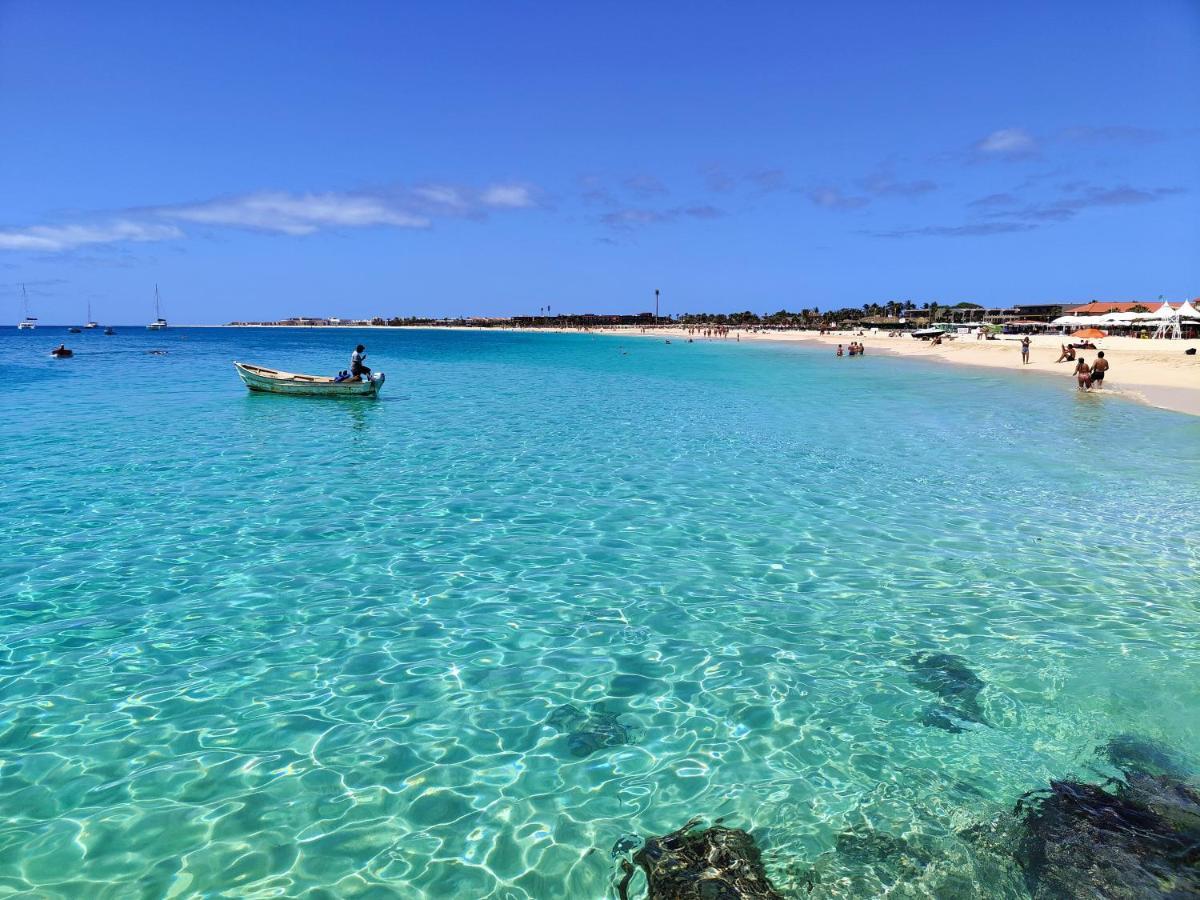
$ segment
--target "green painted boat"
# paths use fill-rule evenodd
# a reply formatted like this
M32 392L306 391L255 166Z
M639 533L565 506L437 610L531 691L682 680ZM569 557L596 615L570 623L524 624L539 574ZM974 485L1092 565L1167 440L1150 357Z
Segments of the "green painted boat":
M373 374L365 381L347 380L339 382L329 377L291 373L234 361L234 365L239 375L249 390L257 392L311 396L350 397L376 397L385 382L385 376L382 372Z

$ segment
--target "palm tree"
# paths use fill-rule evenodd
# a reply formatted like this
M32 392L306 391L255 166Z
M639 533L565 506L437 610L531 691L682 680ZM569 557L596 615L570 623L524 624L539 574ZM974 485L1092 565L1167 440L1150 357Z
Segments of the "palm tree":
M929 317L930 325L933 325L936 321L939 310L938 302L934 301L929 304Z

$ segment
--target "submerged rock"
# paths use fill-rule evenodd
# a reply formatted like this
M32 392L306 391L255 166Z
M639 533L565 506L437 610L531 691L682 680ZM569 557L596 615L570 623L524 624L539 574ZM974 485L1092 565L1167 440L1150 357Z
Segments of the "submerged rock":
M573 705L565 704L553 710L547 720L548 724L561 731L571 731L588 719L585 714Z
M960 727L947 727L949 723L944 711L948 709L958 718L970 723L987 724L977 699L985 684L970 668L965 660L955 655L940 652L922 651L906 659L905 664L911 671L911 679L916 686L937 695L943 702L943 707L935 707L933 714L926 713L924 723L952 731L962 731ZM943 711L939 717L937 710Z
M1095 785L1066 781L1052 782L1049 790L1022 798L1016 809L1022 829L1015 854L1033 898L1176 898L1200 896L1200 796L1194 788L1167 776L1133 774L1127 783L1118 782L1112 791Z
M931 858L929 852L912 844L903 838L869 828L859 827L849 829L839 834L836 840L836 851L844 860L859 863L885 862L910 866L925 866Z
M1166 775L1178 780L1190 776L1189 768L1179 755L1151 740L1134 735L1119 735L1108 742L1103 749L1104 756L1116 767L1128 775L1135 773L1147 775Z
M568 747L572 755L583 758L600 749L634 743L638 732L633 728L620 722L616 715L608 713L596 713L586 720L581 727L568 737Z
M639 836L632 834L624 834L615 842L610 854L614 859L622 855L638 849L642 845L643 841Z
M556 708L547 719L547 723L559 730L568 733L567 747L572 756L582 758L604 748L636 743L641 735L641 728L621 722L618 716L599 707L586 713L569 704Z
M783 900L768 878L761 860L761 853L752 837L747 832L718 825L696 831L697 820L692 820L679 830L663 837L649 839L633 858L633 863L642 868L647 878L646 900ZM634 871L633 865L624 861L625 876L617 887L620 900L629 900L628 887Z
M923 712L920 720L921 724L931 727L936 727L951 733L962 733L970 729L979 727L982 723L978 721L964 718L958 710L944 705L934 705L926 708Z

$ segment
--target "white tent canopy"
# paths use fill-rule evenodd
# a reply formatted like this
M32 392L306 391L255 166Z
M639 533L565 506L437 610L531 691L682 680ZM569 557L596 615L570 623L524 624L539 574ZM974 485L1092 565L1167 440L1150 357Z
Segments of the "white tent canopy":
M1168 323L1178 319L1187 320L1200 320L1200 311L1190 302L1185 302L1177 309L1173 308L1165 301L1160 308L1153 312L1140 313L1128 312L1112 312L1102 315L1062 315L1049 322L1051 326L1086 327L1121 325L1138 325L1144 323Z

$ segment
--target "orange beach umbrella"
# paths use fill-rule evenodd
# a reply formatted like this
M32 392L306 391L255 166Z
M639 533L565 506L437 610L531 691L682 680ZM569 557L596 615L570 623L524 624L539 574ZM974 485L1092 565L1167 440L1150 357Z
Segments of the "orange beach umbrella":
M1084 328L1073 332L1071 337L1090 338L1102 338L1107 336L1107 333L1095 328Z

